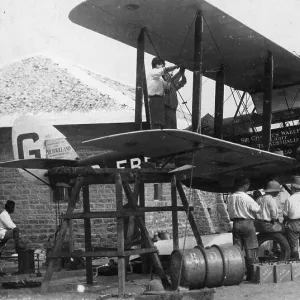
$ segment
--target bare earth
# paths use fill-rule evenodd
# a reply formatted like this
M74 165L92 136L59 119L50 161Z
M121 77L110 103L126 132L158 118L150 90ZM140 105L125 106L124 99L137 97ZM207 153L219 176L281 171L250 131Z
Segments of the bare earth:
M84 284L85 279L84 276L78 277L73 278L76 284L64 284L65 279L61 279L53 282L50 287L50 292L46 295L40 295L39 288L9 289L0 288L0 299L8 299L45 300L52 299L73 300L85 299L100 300L117 299L117 276L105 277L98 277L93 287L86 287L85 292L80 293L76 291L78 282ZM254 299L265 300L300 300L300 284L297 282L287 282L287 283L260 285L252 283L244 283L238 286L215 288L216 292L214 295L214 300L240 300L245 299L250 300ZM131 275L128 279L126 291L127 300L131 298L133 294L143 292L150 278L140 278L140 275Z

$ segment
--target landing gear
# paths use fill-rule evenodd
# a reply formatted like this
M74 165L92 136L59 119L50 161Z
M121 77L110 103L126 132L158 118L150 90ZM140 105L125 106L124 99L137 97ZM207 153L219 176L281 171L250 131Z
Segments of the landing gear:
M260 262L277 261L286 261L290 259L291 253L291 249L289 244L287 240L282 233L259 233L257 236L259 246L258 251L258 258Z

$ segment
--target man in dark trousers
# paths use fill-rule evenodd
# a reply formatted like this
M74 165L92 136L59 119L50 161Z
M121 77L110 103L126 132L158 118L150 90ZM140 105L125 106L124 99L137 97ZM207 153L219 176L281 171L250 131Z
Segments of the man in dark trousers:
M291 191L291 195L285 202L283 212L284 221L286 224L286 231L287 235L291 248L291 257L294 258L299 259L299 252L298 254L300 231L300 176L294 176L292 180Z
M165 81L170 82L170 86L165 92L165 104L164 108L165 120L165 128L172 129L177 129L177 120L176 113L178 105L178 102L177 91L185 85L187 81L184 72L185 74L185 68L181 67L179 71L173 76L172 77L168 75L162 75L165 80Z
M14 239L16 252L18 253L20 249L19 229L14 223L12 220L10 215L14 212L15 206L15 202L11 200L7 200L6 204L5 205L5 209L1 212L0 217L0 257L1 255L2 249L3 249L5 245L10 239Z
M233 237L233 244L239 246L240 248L245 250L246 258L247 280L251 280L253 276L253 269L252 265L256 262L257 258L258 241L256 236L256 232L255 228L254 223L256 216L260 209L259 205L254 201L255 200L246 193L249 188L250 184L250 179L242 177L237 180L235 186L236 188L236 192L229 196L227 206L228 211L230 219L233 223L233 227L232 231Z
M170 89L170 82L166 82L161 76L166 75L170 72L180 67L175 65L176 66L165 67L165 62L158 57L154 57L152 61L152 69L147 75L147 84L149 100L149 106L150 110L151 120L152 129L162 129L165 127L164 112L164 96L166 90Z

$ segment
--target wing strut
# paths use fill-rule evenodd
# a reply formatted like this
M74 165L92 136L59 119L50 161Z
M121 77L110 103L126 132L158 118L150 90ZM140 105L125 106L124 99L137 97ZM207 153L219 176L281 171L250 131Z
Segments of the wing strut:
M25 171L34 177L39 180L43 183L47 185L51 188L53 187L50 185L50 184L43 180L39 177L35 175L31 172L24 168L21 169Z

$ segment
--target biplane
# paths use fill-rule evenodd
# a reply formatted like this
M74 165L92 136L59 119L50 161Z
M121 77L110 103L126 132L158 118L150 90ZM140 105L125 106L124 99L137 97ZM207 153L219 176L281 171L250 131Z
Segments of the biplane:
M84 142L107 152L84 159L73 157L53 157L45 151L43 156L32 149L25 156L20 149L26 139L36 143L38 138L25 132L16 137L18 147L14 155L17 160L0 163L1 168L20 168L29 171L33 169L47 170L59 166L84 166L115 167L117 160L138 157L147 157L159 162L162 168L169 163L173 163L175 173L190 167L191 175L184 183L200 190L216 192L227 192L232 190L235 179L243 175L251 179L253 189L261 188L266 179L275 178L282 182L286 182L289 175L300 172L300 165L297 158L270 152L272 123L279 122L284 123L299 118L298 91L300 83L300 58L256 32L204 0L150 0L87 0L75 7L69 14L69 19L76 24L137 49L136 98L136 108L135 117L136 131L92 139ZM190 130L163 129L159 130L152 130L149 112L144 60L144 52L160 57L173 64L183 64L193 75L192 124ZM225 140L223 110L225 85L243 93L251 94L255 108L255 114L236 116L235 121L250 120L251 126L262 126L260 150ZM201 95L202 75L216 81L213 137L206 135L201 127ZM148 130L142 130L142 117L143 99L147 118ZM52 137L45 137L41 139L43 145ZM243 105L243 95L237 108Z

